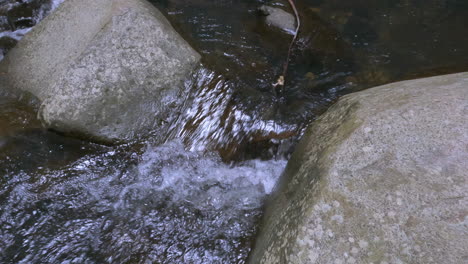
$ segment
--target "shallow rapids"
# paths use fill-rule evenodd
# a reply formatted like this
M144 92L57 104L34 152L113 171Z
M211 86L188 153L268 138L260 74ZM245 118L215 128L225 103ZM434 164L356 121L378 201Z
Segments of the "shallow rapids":
M8 174L1 185L0 196L0 262L7 263L243 263L247 256L255 231L255 224L259 219L264 198L271 192L277 179L285 167L286 161L248 161L234 167L225 164L215 155L186 151L180 142L174 141L158 147L149 146L141 157L134 155L133 159L114 150L83 157L62 170L43 170L41 174L22 172Z
M187 82L188 100L168 138L180 138L159 146L153 146L150 137L128 146L106 147L62 136L45 130L37 118L37 103L0 90L0 263L245 263L255 237L264 204L287 163L281 157L288 157L305 128L342 95L394 81L467 70L468 42L465 21L468 16L468 2L464 0L403 1L321 0L296 1L304 23L291 57L286 89L280 92L271 88L282 70L291 36L268 26L257 8L266 3L287 7L286 1L244 0L149 0L163 12L177 30L203 56L203 64L192 80ZM0 0L0 60L29 30L65 0ZM221 161L237 161L232 166Z

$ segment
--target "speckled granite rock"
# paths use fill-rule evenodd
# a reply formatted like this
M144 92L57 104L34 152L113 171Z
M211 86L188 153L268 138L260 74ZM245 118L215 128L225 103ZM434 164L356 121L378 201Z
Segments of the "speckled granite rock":
M47 127L66 133L82 136L104 142L129 141L150 131L164 135L185 94L183 83L198 63L200 57L172 27L166 19L155 7L143 0L67 0L56 11L40 23L17 44L8 54L0 67L1 77L5 79L8 86L27 91L37 96L42 103L39 115Z
M327 263L422 263L467 263L468 259L468 92L468 73L456 74L389 84L346 96L309 127L288 165L277 193L268 205L265 220L249 263Z

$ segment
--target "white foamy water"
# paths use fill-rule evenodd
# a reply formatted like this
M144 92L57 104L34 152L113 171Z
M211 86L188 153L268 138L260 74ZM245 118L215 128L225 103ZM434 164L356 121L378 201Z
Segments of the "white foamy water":
M288 134L294 133L297 129L296 125L282 123L269 119L265 119L252 113L248 113L241 107L232 104L233 94L233 84L225 80L224 77L206 68L200 68L193 78L192 83L185 84L189 87L192 86L196 89L193 100L182 116L182 122L185 126L177 129L174 136L182 138L188 143L190 150L197 151L226 146L233 143L240 143L248 141L254 137L261 138L271 138L271 142L278 142Z
M150 148L143 156L143 161L138 167L140 175L161 178L154 187L158 189L176 189L173 200L186 200L201 208L208 206L212 206L218 209L224 206L233 206L239 209L253 208L261 206L261 199L266 195L271 193L286 164L286 160L273 160L267 161L253 160L244 162L240 165L232 166L223 163L217 155L208 155L197 152L186 151L180 141L173 141L158 147Z
M16 40L20 40L24 35L32 29L33 28L25 28L23 29L19 29L15 31L8 31L0 32L0 38L6 36L12 38Z
M217 155L189 151L177 140L158 146L148 146L141 156L118 149L86 156L62 169L28 173L24 172L6 175L3 185L9 188L0 189L0 196L4 198L0 203L0 251L6 253L0 256L0 263L201 263L245 263L262 211L263 200L272 190L287 161L268 161L252 160L233 166L223 163Z
M67 0L52 0L51 3L51 9L53 10L55 9L61 4L65 1Z

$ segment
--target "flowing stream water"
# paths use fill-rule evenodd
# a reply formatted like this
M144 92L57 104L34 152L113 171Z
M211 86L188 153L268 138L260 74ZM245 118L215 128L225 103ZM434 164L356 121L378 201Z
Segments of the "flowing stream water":
M252 237L255 231L254 224L259 219L264 196L271 192L276 181L287 161L247 161L232 167L223 163L217 155L186 151L181 141L173 141L157 147L147 146L142 155L130 154L124 150L102 150L82 157L57 170L43 168L37 173L25 172L5 173L1 183L3 187L0 193L2 199L0 245L3 261L18 263L200 263L238 263L243 261L248 253Z
M265 2L288 10L287 1L241 0L151 0L168 18L174 26L203 56L202 66L186 84L192 95L186 109L178 119L183 126L174 126L165 144L155 145L150 137L131 144L110 147L65 137L43 129L35 116L37 105L34 99L14 97L0 90L0 263L245 263L252 246L262 215L264 204L286 165L288 157L306 127L342 95L393 81L468 70L468 35L465 28L468 15L468 4L463 0L392 0L380 1L358 0L312 0L296 1L303 23L297 43L294 47L284 90L275 90L272 85L281 73L291 36L268 26L257 10ZM36 24L64 0L2 0L0 4L0 52L2 56Z

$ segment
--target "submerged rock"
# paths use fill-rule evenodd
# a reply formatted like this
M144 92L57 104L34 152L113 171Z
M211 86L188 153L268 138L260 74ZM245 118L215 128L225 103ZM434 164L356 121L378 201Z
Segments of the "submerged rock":
M79 159L87 154L104 152L108 147L91 143L77 139L70 138L39 128L17 130L9 135L2 135L0 129L0 174L3 178L7 175L13 175L21 172L34 173L39 173L43 170L49 170L62 168Z
M17 40L8 36L2 36L4 37L0 37L0 58L3 58L4 55L17 44Z
M143 0L67 0L57 10L39 24L19 42L17 46L8 53L1 65L2 78L10 88L19 89L32 93L41 101L39 115L47 127L64 133L87 137L100 142L128 141L152 131L165 136L174 114L182 104L186 92L183 88L183 82L198 63L200 57L173 28L166 19L155 7Z
M468 173L468 73L463 73L395 83L378 87L344 97L308 128L306 133L289 162L276 195L267 207L264 224L251 258L252 263L464 263L468 241L466 225L468 202L466 194Z
M266 15L266 23L271 26L279 28L288 33L293 34L295 33L296 29L296 21L294 16L280 8L271 7L269 6L264 5L259 8L259 10L262 14Z

